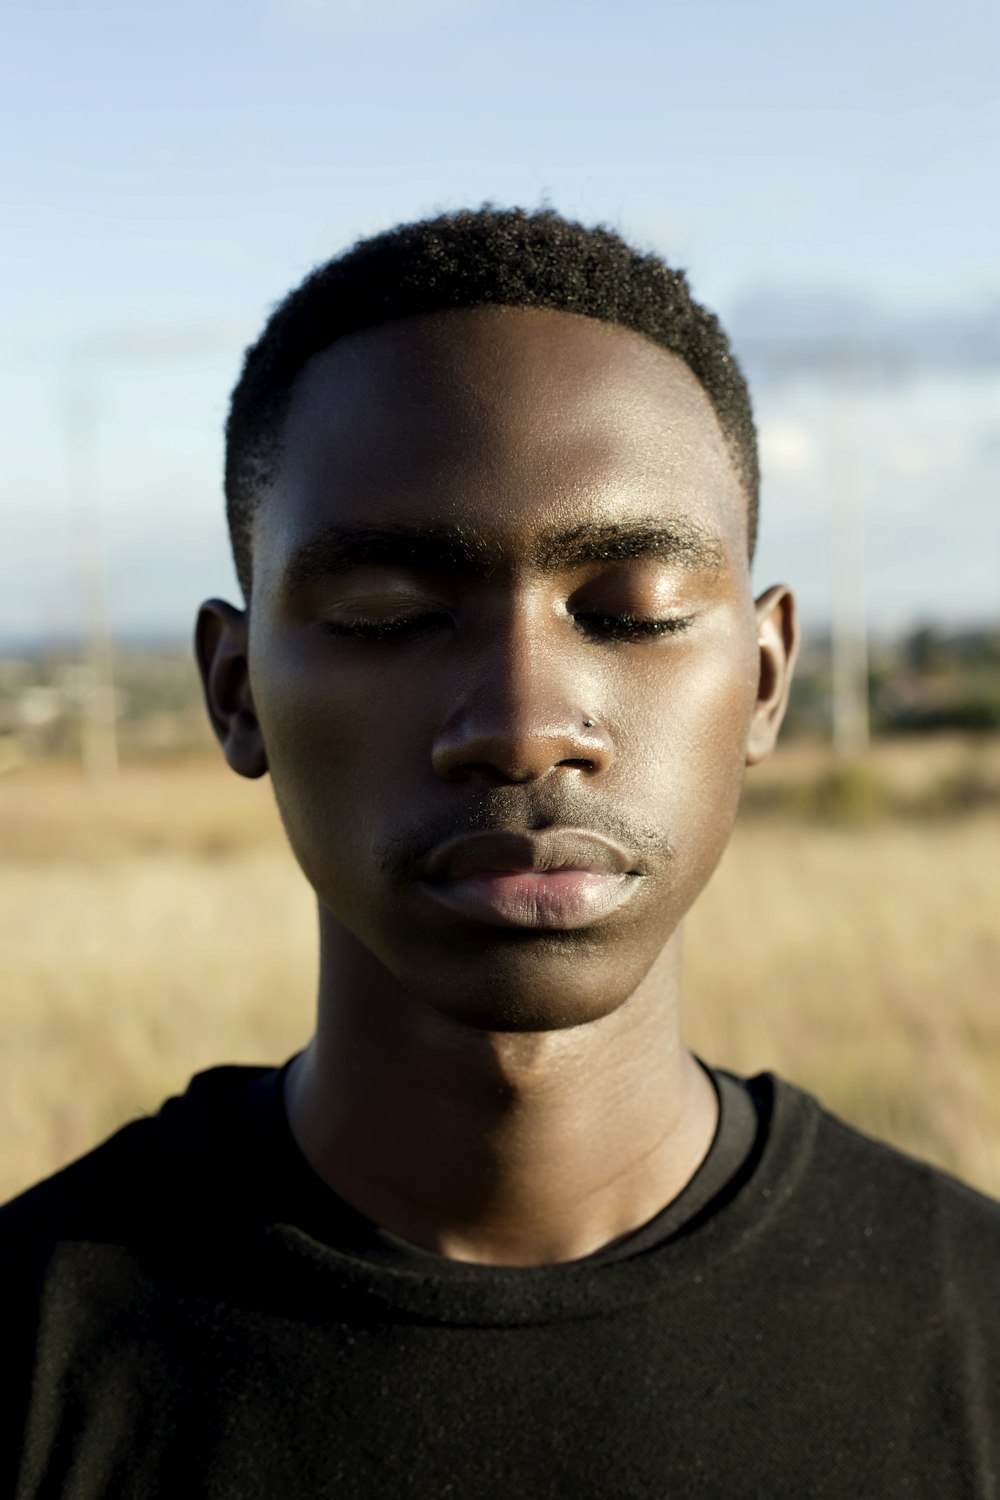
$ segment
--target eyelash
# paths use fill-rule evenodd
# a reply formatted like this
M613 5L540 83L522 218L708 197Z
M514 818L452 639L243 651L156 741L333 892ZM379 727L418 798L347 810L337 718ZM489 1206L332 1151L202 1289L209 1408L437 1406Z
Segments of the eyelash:
M694 617L670 618L651 620L628 615L602 615L590 613L579 613L573 617L577 623L591 622L583 627L589 632L621 641L633 642L685 631L693 622ZM442 615L425 615L375 621L325 622L324 629L327 634L370 642L411 639L425 633L432 625L449 617Z

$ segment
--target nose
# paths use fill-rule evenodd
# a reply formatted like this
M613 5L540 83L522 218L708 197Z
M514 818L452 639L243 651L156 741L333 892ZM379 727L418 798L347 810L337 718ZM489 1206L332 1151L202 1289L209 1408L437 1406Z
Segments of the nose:
M613 758L612 740L602 723L594 674L578 661L579 645L550 638L564 632L533 628L529 619L511 618L491 631L489 639L462 663L461 685L433 743L432 762L435 773L449 781L478 780L492 785L534 782L562 769L593 777L606 772Z

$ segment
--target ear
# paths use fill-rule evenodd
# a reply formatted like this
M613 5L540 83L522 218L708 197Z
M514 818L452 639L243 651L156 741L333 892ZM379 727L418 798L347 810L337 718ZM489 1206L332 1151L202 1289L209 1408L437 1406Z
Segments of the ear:
M251 694L248 661L249 614L221 600L212 599L202 605L198 615L195 634L195 652L202 680L208 714L230 767L243 777L254 778L264 775L268 768L266 754Z
M792 675L799 644L799 628L794 597L785 585L774 585L755 601L759 650L759 677L757 698L752 717L746 753L746 764L752 767L773 751L785 713Z

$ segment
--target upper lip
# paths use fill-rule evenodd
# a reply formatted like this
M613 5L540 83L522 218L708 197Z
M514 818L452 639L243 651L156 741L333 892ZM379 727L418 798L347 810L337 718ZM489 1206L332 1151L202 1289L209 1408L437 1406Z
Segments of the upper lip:
M522 873L551 870L575 870L614 874L636 874L635 858L627 849L605 836L576 828L553 828L544 830L497 830L467 834L450 839L437 846L420 864L423 877L432 881L456 880L484 873Z

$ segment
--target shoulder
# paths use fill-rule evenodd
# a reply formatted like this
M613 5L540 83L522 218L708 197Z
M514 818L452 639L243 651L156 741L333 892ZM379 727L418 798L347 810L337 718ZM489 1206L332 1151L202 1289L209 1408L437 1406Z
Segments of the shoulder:
M863 1241L872 1242L872 1248L894 1248L902 1260L916 1261L945 1281L988 1282L995 1297L1000 1285L1000 1203L938 1167L873 1138L835 1116L810 1095L785 1081L767 1075L749 1082L772 1100L774 1130L780 1136L796 1135L809 1146L798 1155L800 1175L797 1191L818 1221L850 1228Z
M183 1094L169 1098L156 1114L129 1122L97 1147L0 1207L0 1262L38 1256L62 1241L89 1240L108 1243L126 1243L139 1239L176 1215L178 1209L208 1196L228 1136L240 1130L240 1116L247 1113L253 1086L276 1076L274 1069L220 1066L194 1076Z
M112 1220L121 1220L127 1211L133 1220L149 1179L149 1168L156 1132L156 1120L143 1118L126 1125L93 1150L0 1207L0 1255L5 1257L17 1249L55 1239L89 1237L100 1223L104 1235L112 1229Z

